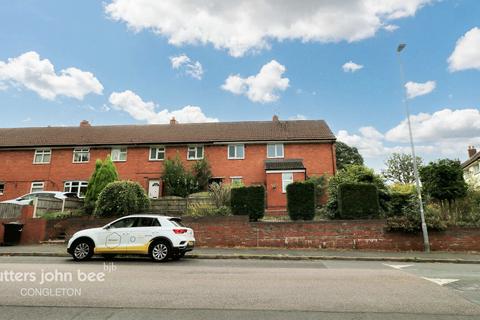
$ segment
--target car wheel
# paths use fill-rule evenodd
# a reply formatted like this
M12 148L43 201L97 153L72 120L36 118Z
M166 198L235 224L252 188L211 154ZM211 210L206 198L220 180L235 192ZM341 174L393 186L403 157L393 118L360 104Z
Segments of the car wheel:
M158 262L162 262L166 261L169 257L171 253L171 250L169 245L164 241L160 241L153 243L153 244L150 250L150 255L153 260Z
M92 257L94 248L92 243L90 242L92 241L84 240L78 240L73 244L73 248L72 255L73 259L77 261L84 261L89 259Z

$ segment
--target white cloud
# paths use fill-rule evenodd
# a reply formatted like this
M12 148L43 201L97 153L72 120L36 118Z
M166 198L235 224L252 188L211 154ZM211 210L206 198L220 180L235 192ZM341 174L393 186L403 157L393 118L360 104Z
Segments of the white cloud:
M414 16L416 11L433 0L392 0L386 1L370 0L324 1L313 0L305 1L254 0L236 1L213 0L199 1L177 0L114 0L105 6L106 13L113 20L124 22L135 32L147 29L167 38L170 43L177 46L188 44L211 44L217 49L225 49L233 56L238 57L247 53L269 48L272 40L280 41L287 40L299 40L303 42L319 42L358 41L372 37L380 28L393 29L389 25L394 20Z
M189 105L177 110L169 111L167 108L157 112L157 105L152 102L144 102L141 97L129 90L121 92L114 92L109 96L109 101L113 108L117 110L121 110L126 112L136 120L144 121L151 124L160 124L168 123L173 116L179 123L217 122L218 118L211 118L206 116L202 111L200 107Z
M179 55L170 57L171 65L173 69L177 69L182 70L186 73L185 74L189 75L194 78L200 80L202 79L203 72L203 68L200 62L198 61L192 61L187 55L183 54Z
M278 91L283 91L287 89L289 85L289 78L282 78L283 73L286 71L286 67L274 60L273 60L263 66L257 75L246 77L248 78L243 78L238 75L230 75L225 81L225 82L220 88L238 95L244 94L253 102L267 103L276 101L280 97L275 93Z
M342 65L342 68L344 72L351 72L353 73L363 68L365 66L358 64L354 63L353 61L349 61Z
M480 70L480 29L476 27L470 30L456 42L456 46L453 52L448 59L449 69L452 72L470 69Z
M424 83L420 83L412 82L410 81L405 84L405 87L407 91L407 97L408 99L412 99L419 96L425 95L430 93L434 90L436 86L436 82L434 81L428 81Z
M392 32L398 29L399 27L399 26L392 24L388 24L390 25L385 25L383 28L387 31Z
M7 84L19 87L24 87L35 92L44 99L53 100L58 96L64 96L74 98L81 100L89 93L102 94L103 86L93 74L73 67L61 70L59 74L56 73L53 64L47 59L41 60L39 54L33 51L31 51L14 58L10 58L7 62L0 61L0 87L5 87Z

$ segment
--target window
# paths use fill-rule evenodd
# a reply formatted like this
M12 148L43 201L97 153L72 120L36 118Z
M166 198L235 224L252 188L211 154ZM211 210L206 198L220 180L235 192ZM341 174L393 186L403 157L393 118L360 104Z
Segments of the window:
M136 218L125 218L115 222L110 225L110 228L128 228L133 227L136 221Z
M244 145L242 144L238 144L234 145L228 145L228 159L244 159Z
M289 184L293 182L293 173L291 172L285 172L287 173L282 173L282 192L285 193L286 193L286 188Z
M282 144L268 144L267 147L267 157L270 158L283 158L284 156L284 145Z
M87 190L88 182L84 181L66 181L64 184L64 192L74 193L75 194L80 198L84 198Z
M46 164L50 163L51 157L51 149L36 149L35 151L34 160L34 164Z
M32 182L31 187L31 188L30 192L40 192L44 190L44 182Z
M127 159L127 148L125 147L121 147L123 148L112 148L111 155L112 162L113 161L117 161L115 162L122 161L126 161Z
M243 186L243 178L241 177L230 177L231 181L231 186L234 187L238 187Z
M189 160L196 160L203 159L204 147L202 146L190 146L188 147L187 158Z
M138 218L135 227L156 227L160 226L160 224L157 218L156 218L140 217L142 218Z
M75 148L73 151L73 163L85 163L89 162L90 156L90 149L88 148Z
M151 147L150 150L149 160L151 161L155 161L164 160L165 158L165 147Z
M4 193L5 187L5 183L1 182L0 183L0 195L3 195Z

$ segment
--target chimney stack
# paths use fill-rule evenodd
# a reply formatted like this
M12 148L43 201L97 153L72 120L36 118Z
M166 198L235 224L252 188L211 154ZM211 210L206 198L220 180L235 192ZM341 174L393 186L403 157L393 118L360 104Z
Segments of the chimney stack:
M468 149L468 154L469 158L473 157L477 152L476 148L473 146L469 146Z
M91 126L89 122L90 121L84 120L83 119L80 123L80 127L89 127Z
M279 121L279 117L277 115L273 115L272 120L274 122L278 122Z
M176 119L174 118L176 117L172 117L170 121L170 125L173 125L177 123Z

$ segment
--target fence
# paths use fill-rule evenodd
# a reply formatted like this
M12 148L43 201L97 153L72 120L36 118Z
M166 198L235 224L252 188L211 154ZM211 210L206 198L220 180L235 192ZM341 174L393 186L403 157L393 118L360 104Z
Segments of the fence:
M157 199L151 199L150 212L167 215L184 215L190 207L198 204L213 205L212 200L208 196L202 197L197 196L184 198L172 196L168 196Z
M0 203L0 219L3 219L16 218L20 216L22 212L22 205L7 203Z
M68 199L68 198L63 201L59 199L51 198L37 198L34 202L34 216L39 217L48 212L68 211L83 208L83 201L76 199Z

